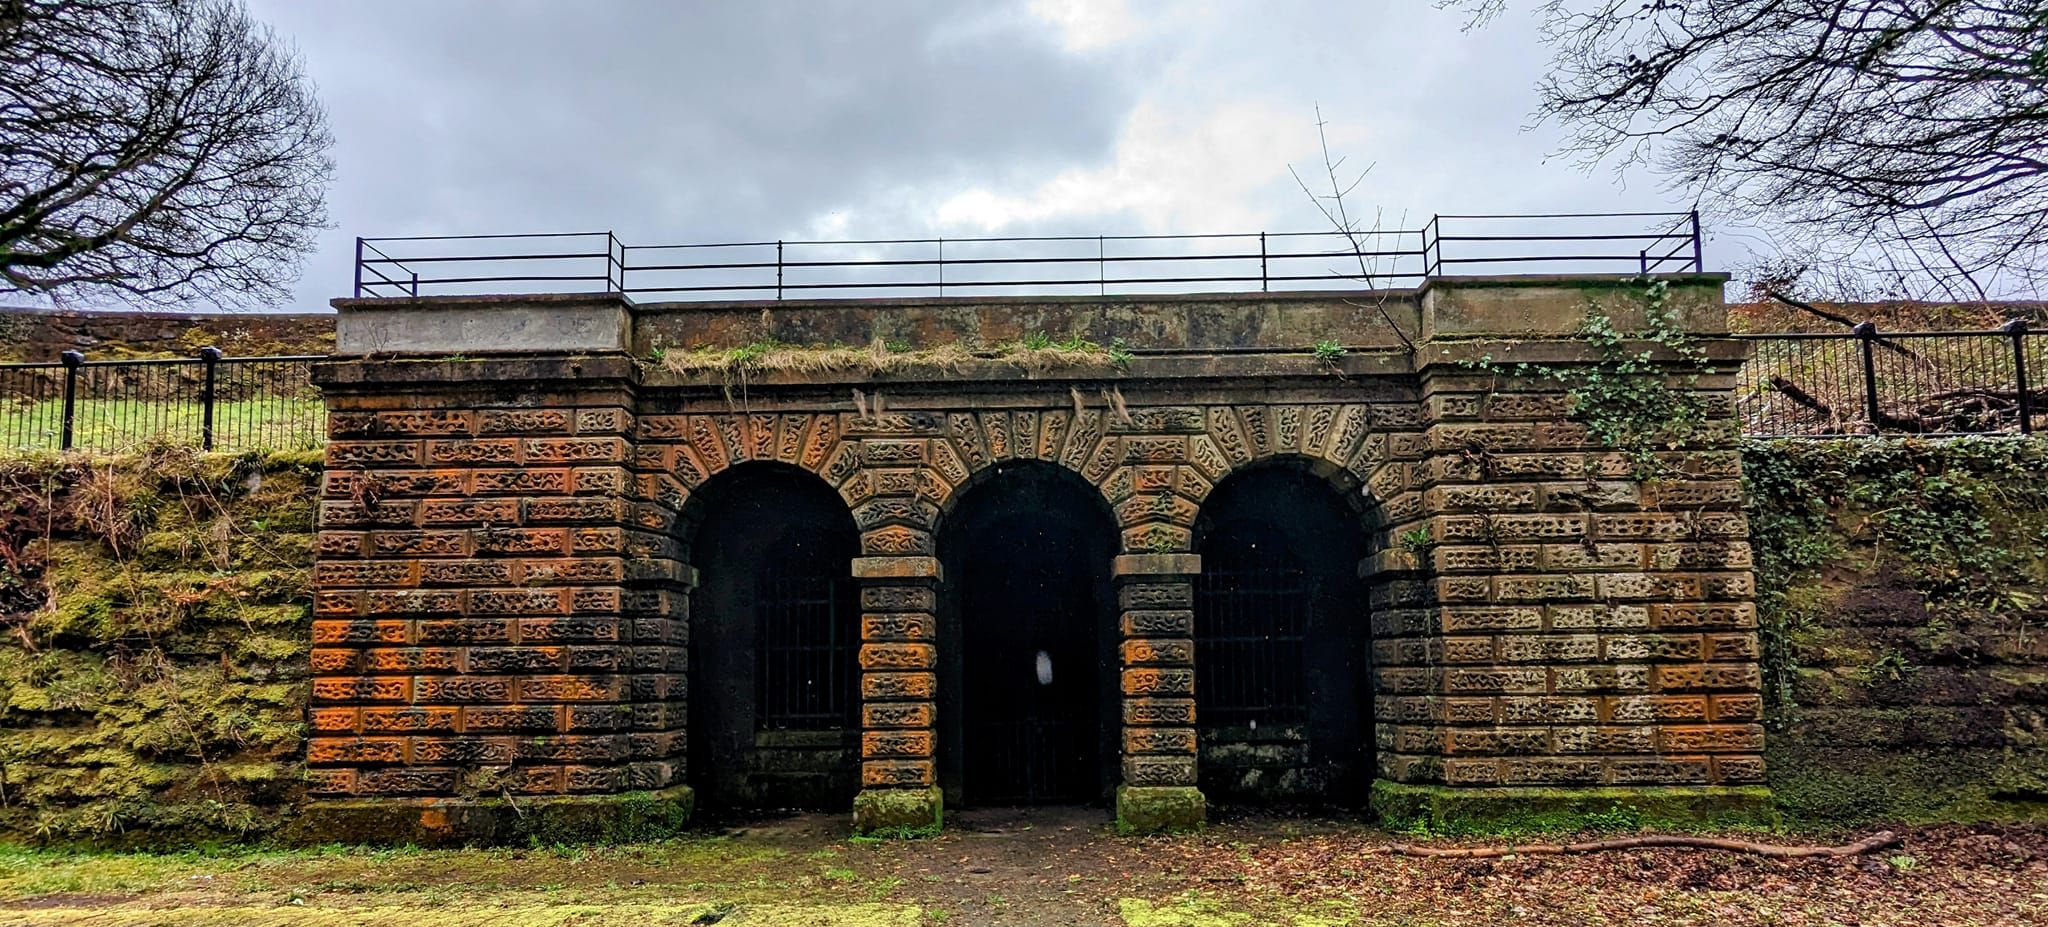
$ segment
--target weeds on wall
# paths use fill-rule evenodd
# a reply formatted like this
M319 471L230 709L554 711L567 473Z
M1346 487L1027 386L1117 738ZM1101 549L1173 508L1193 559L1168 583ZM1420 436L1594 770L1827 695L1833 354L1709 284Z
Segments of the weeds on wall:
M1988 634L2006 637L2023 650L2048 632L2048 446L2048 439L1966 438L1940 441L1863 439L1749 441L1743 447L1745 492L1755 563L1767 717L1780 730L1796 719L1801 654L1829 651L1826 625L1840 617L1843 593L1852 583L1877 582L1925 605L1927 620L1903 630L1913 652L1881 647L1852 661L1867 686L1894 686L1907 681L1930 658L1966 664L1991 658L1982 651Z
M274 828L301 791L314 512L319 454L207 456L189 449L159 448L118 460L47 456L0 461L0 779L0 832L44 841L134 842L175 831L178 840L247 837Z
M1679 325L1671 305L1668 281L1640 277L1631 283L1628 294L1641 307L1646 327L1637 331L1623 331L1603 305L1590 300L1575 338L1595 350L1595 359L1583 364L1499 363L1489 354L1466 366L1502 377L1531 378L1557 384L1567 393L1572 419L1585 425L1594 440L1625 455L1637 480L1645 482L1665 476L1668 466L1659 454L1682 449L1697 442L1707 427L1707 407L1696 388L1700 376L1711 368L1703 347Z

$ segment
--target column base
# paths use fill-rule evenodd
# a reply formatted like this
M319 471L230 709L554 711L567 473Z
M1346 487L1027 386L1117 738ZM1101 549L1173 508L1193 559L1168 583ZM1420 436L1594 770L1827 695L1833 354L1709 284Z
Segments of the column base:
M1202 792L1194 786L1126 786L1119 786L1116 792L1117 832L1123 835L1144 835L1185 832L1200 829L1206 821L1206 800Z
M853 808L854 829L857 834L879 837L908 838L934 836L940 831L943 821L943 792L936 786L925 788L865 789L856 795Z
M279 838L295 845L352 844L428 846L621 843L671 837L685 829L694 811L694 791L688 786L675 786L660 790L606 795L460 799L415 798L315 800L304 805Z
M1372 787L1371 807L1381 826L1389 830L1450 834L1492 834L1601 829L1737 829L1774 827L1780 821L1770 791L1763 786L1623 787L1508 787L1462 788L1376 780Z

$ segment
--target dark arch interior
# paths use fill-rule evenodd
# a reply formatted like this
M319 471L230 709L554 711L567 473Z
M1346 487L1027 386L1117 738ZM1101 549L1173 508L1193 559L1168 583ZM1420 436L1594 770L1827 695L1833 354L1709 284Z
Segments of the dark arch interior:
M1356 804L1363 800L1372 775L1369 620L1357 564L1368 551L1359 515L1326 480L1305 470L1277 464L1225 477L1206 501L1196 523L1196 545L1203 562L1196 598L1196 685L1201 785L1206 795L1221 801Z
M784 808L844 809L858 788L858 600L849 562L858 552L858 530L839 495L812 473L784 465L751 462L718 475L692 498L696 525L687 538L700 583L690 598L689 778L709 811Z
M1115 674L1113 598L1109 574L1117 537L1113 520L1096 491L1074 474L1051 464L1027 461L1000 465L967 486L942 525L938 548L945 572L941 619L942 779L949 803L970 806L1095 802L1113 788Z

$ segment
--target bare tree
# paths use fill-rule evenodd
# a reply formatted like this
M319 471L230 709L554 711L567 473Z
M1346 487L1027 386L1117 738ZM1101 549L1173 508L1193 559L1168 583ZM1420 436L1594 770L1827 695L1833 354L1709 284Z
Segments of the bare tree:
M233 0L0 0L0 290L63 296L116 293L149 301L204 300L231 305L275 302L284 296L316 231L326 225L323 197L332 170L325 116L295 56Z
M1356 276L1334 269L1331 276L1353 278L1365 285L1371 293L1371 303L1346 300L1353 308L1371 308L1411 354L1416 349L1411 337L1402 330L1387 307L1388 294L1394 275L1380 273L1381 248L1376 240L1383 234L1383 211L1375 207L1371 226L1364 225L1364 216L1354 216L1347 199L1376 165L1368 164L1347 183L1339 177L1346 158L1332 155L1327 138L1327 123L1316 106L1315 115L1324 176L1329 186L1329 193L1318 193L1290 163L1289 170L1297 184L1345 242L1349 253L1358 263Z
M1540 113L1568 127L1567 149L1591 163L1648 164L1725 219L1759 224L1779 251L1803 263L1849 268L1925 295L1981 299L1995 292L2036 290L2048 275L2048 7L2036 0L1543 0L1536 7L1555 61L1540 85ZM1507 0L1440 0L1439 6L1463 8L1479 26L1502 12Z

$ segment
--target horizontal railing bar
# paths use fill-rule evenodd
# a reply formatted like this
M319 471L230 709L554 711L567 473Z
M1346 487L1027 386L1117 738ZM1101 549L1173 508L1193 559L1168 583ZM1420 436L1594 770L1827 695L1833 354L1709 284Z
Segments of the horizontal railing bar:
M1691 213L1683 212L1648 211L1642 212L1564 213L1528 214L1440 214L1435 217L1440 220L1488 220L1521 219L1582 218L1625 218L1646 217L1689 218Z
M608 231L564 233L514 233L435 236L406 236L366 238L362 239L365 243L411 241L493 240L539 238L604 237L610 235Z
M1660 242L1678 238L1686 245L1690 244L1690 236L1669 232L1652 232L1648 233L1596 235L1511 235L1489 236L1463 236L1441 235L1433 240L1441 242L1535 241L1645 241Z
M431 284L440 285L499 282L601 282L609 280L604 274L594 275L538 276L521 275L517 276L503 276L423 278L418 282L423 285Z
M1456 257L1443 257L1438 259L1439 265L1485 263L1553 262L1564 261L1624 261L1634 263L1640 260L1640 255L1546 255L1542 256Z
M362 265L393 264L401 265L411 264L488 261L529 261L567 259L592 259L609 257L605 252L590 253L556 253L501 255L474 255L365 259Z
M940 259L936 258L908 259L817 261L767 261L645 265L627 265L629 271L644 273L696 270L732 270L786 268L920 266L946 266L1036 264L1070 264L1097 265L1119 263L1237 260L1277 260L1345 258L1360 256L1360 252L1333 251L1329 252L1287 252L1260 254L1255 252L1193 255L1139 255ZM1421 250L1363 252L1363 256L1369 258L1422 257Z

